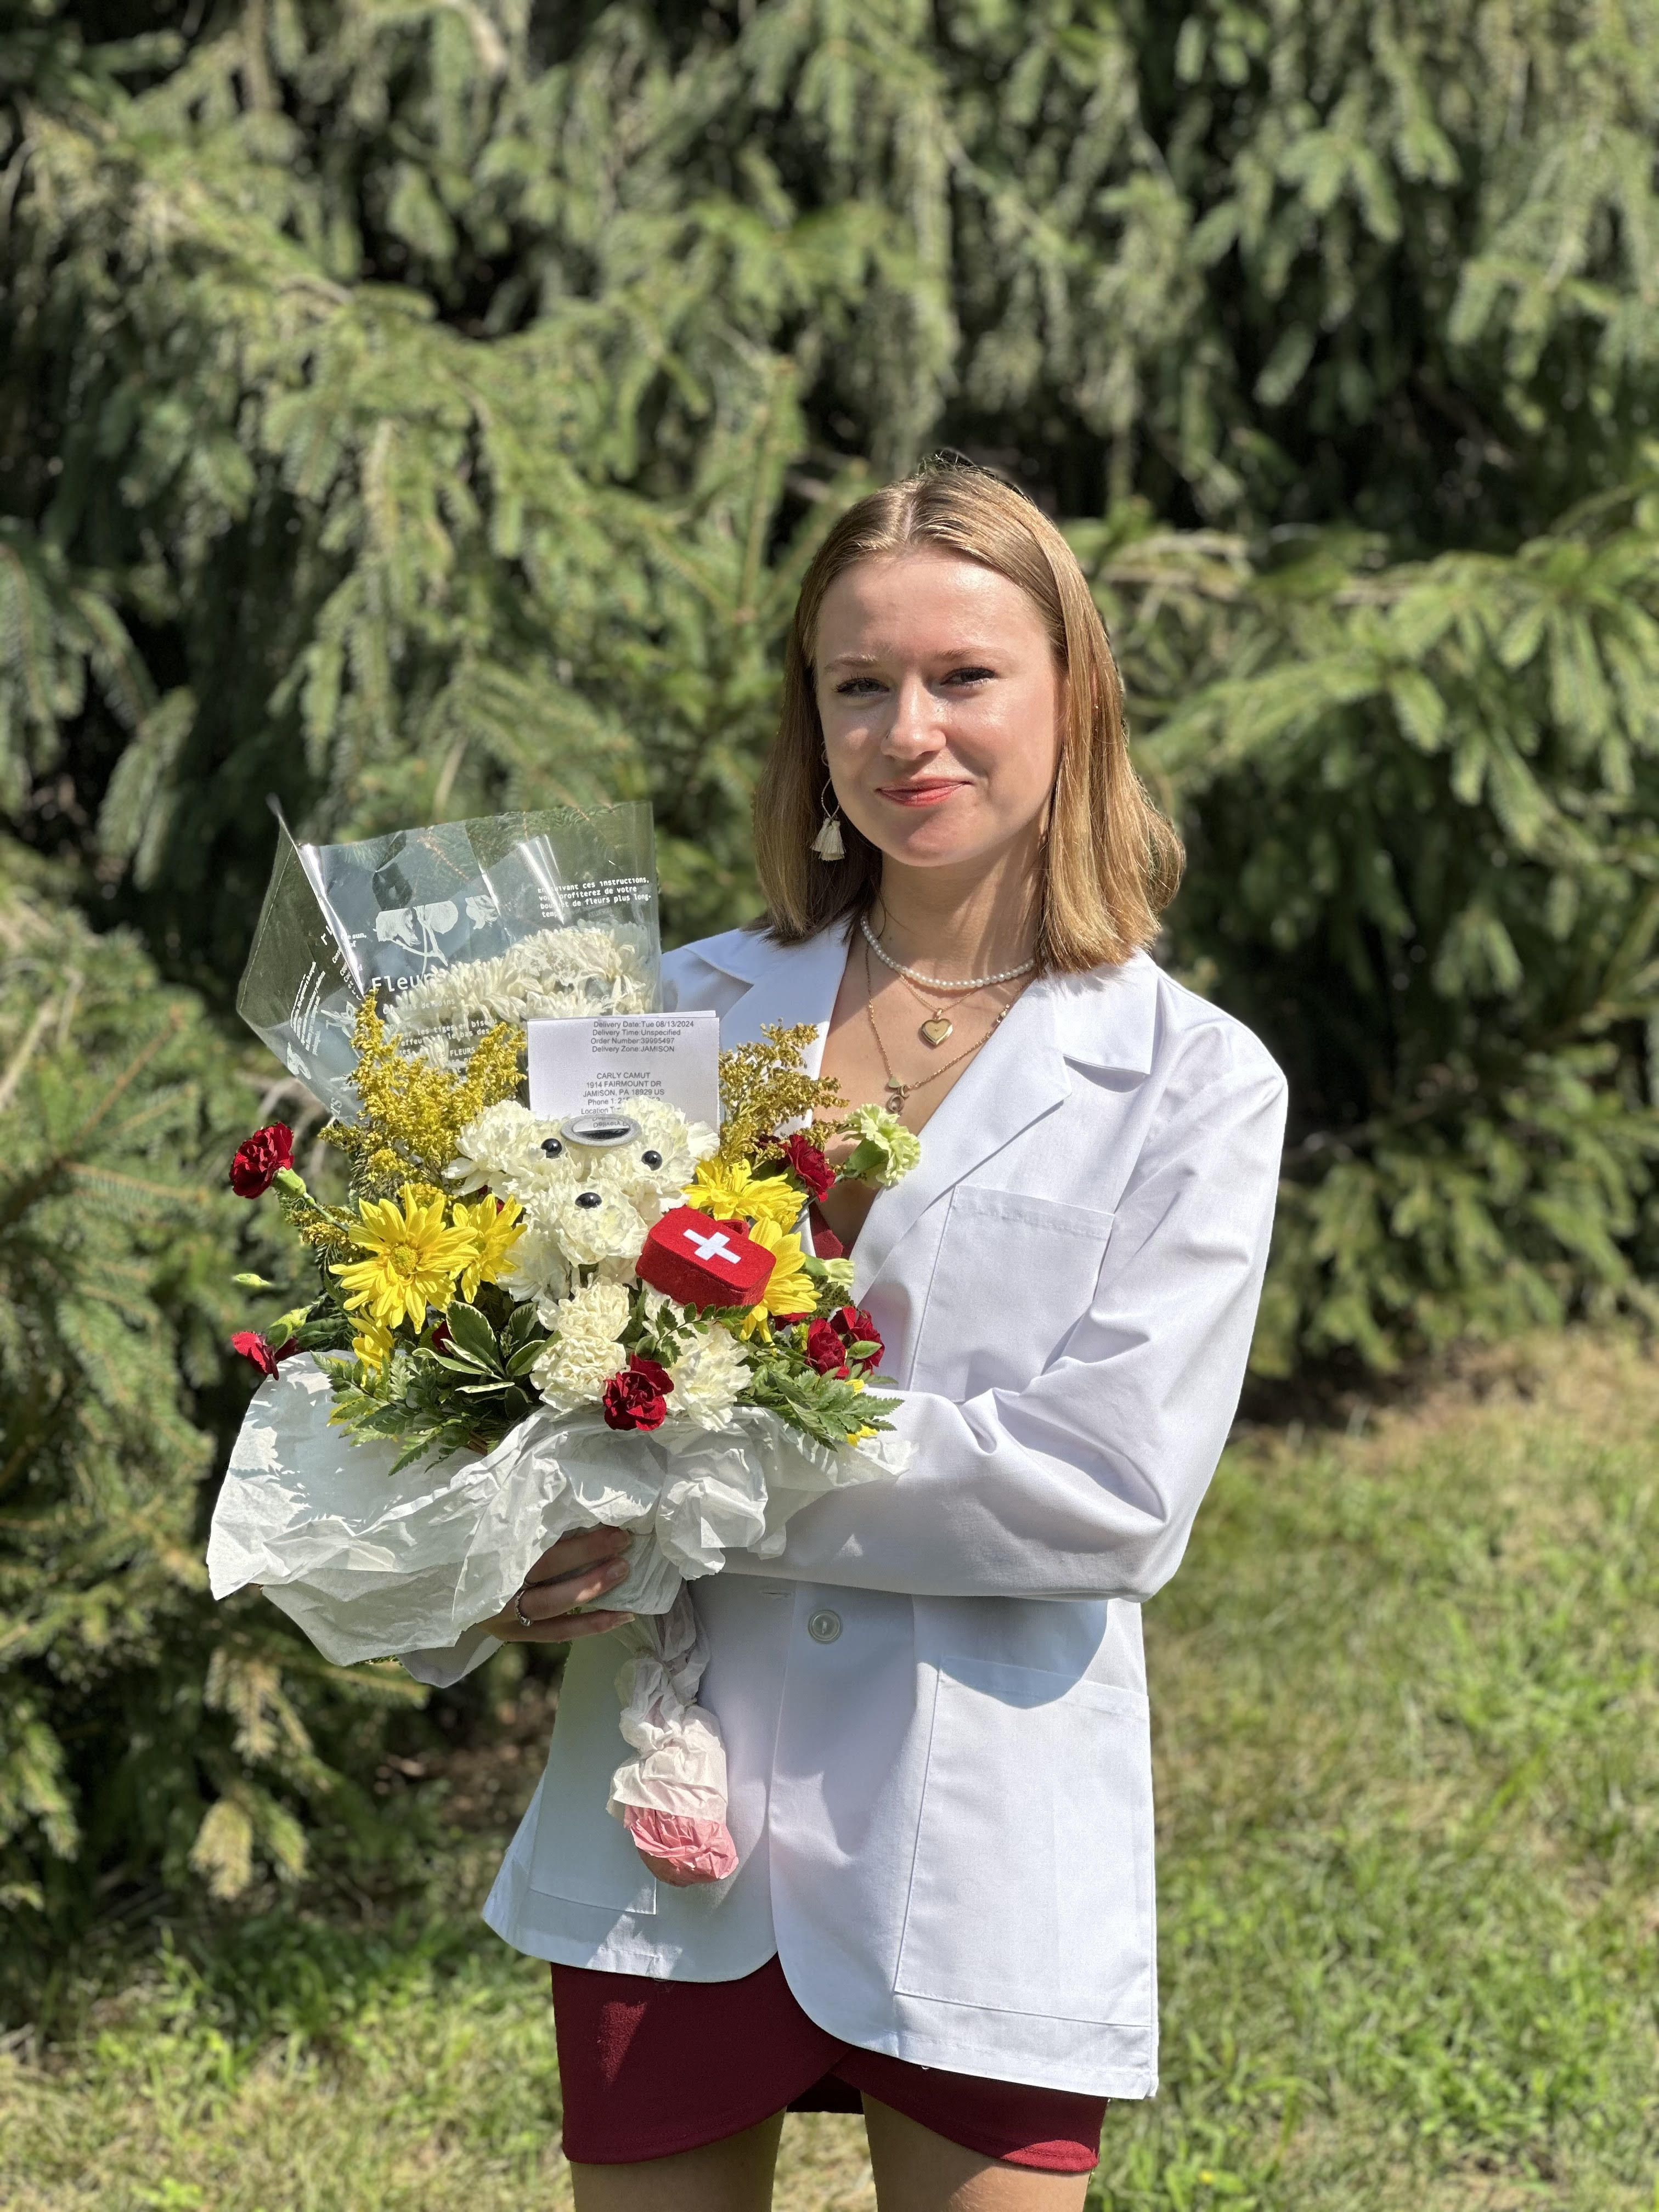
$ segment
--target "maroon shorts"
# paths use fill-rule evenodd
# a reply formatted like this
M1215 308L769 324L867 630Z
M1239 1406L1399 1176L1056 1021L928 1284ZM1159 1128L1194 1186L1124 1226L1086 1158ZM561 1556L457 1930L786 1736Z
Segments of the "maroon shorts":
M775 1958L745 1978L720 1984L674 1981L553 1965L551 1978L563 2111L563 2149L574 2164L618 2164L662 2158L737 2134L782 2110L859 2112L860 2091L970 2152L1024 2167L1060 2173L1085 2172L1096 2166L1106 2100L929 2069L849 2045L817 2026L799 2007Z

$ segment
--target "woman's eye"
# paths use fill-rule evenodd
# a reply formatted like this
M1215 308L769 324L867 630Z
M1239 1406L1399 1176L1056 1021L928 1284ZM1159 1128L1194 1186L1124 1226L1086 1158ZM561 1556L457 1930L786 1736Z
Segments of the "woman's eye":
M868 677L846 679L836 686L836 696L847 697L866 696L881 688L877 679Z
M963 685L989 679L994 677L994 672L988 667L979 666L965 666L951 671L945 680L951 684Z

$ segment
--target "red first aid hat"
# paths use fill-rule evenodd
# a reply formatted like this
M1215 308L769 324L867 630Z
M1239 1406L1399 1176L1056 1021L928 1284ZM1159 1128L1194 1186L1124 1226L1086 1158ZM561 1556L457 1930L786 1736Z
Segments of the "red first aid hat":
M717 1220L694 1208L683 1206L666 1213L650 1231L635 1267L639 1278L680 1304L695 1306L749 1307L759 1303L774 1269L774 1255L753 1240L739 1222Z

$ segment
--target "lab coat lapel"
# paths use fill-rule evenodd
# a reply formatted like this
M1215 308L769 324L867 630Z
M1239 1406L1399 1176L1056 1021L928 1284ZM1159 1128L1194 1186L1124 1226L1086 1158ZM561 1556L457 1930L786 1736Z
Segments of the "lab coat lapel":
M921 1133L921 1164L900 1182L877 1196L854 1249L855 1299L861 1300L873 1286L903 1237L925 1212L980 1164L1066 1097L1071 1085L1057 1024L1054 986L1045 979L1030 987Z
M759 1041L765 1024L817 1024L817 1035L803 1056L807 1070L815 1076L819 1073L828 1027L845 966L847 946L843 933L831 929L795 945L781 945L758 935L744 937L721 951L719 964L750 984L749 989L732 1007L720 1024L723 1047Z

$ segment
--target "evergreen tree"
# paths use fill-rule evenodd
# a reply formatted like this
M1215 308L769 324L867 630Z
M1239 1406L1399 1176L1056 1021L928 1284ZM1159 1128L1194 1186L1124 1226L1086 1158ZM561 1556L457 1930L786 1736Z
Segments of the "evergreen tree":
M1659 778L1653 702L1659 681L1659 485L1595 501L1512 556L1464 552L1388 567L1334 531L1292 543L1258 566L1242 541L1133 544L1104 553L1097 571L1109 597L1119 577L1132 659L1172 664L1179 678L1142 762L1182 797L1191 867L1171 932L1177 963L1273 1042L1291 1074L1296 1112L1254 1365L1269 1374L1337 1352L1385 1370L1407 1349L1627 1308L1653 1317L1659 1074Z
M368 1830L367 1802L338 1760L360 1767L378 1748L374 1714L419 1700L397 1668L331 1669L257 1596L214 1607L206 1591L203 1486L246 1392L225 1387L222 1347L248 1297L228 1280L255 1217L228 1188L225 1166L259 1097L191 994L165 988L127 932L94 934L32 857L0 842L0 1906L7 1914L0 1990L9 1991L108 1891L194 1870L218 1895L237 1895L262 1869L296 1878L307 1858L304 1816Z
M1647 272L1659 8L1370 0L1273 5L799 0L730 6L154 4L38 7L5 43L11 242L0 460L0 748L28 836L81 852L106 910L137 921L169 972L222 1000L239 966L270 850L264 791L331 836L499 805L646 794L659 810L667 921L684 935L751 910L746 815L794 578L827 514L939 439L1002 462L1075 529L1124 652L1143 751L1193 842L1194 878L1172 920L1171 957L1258 1023L1295 1077L1297 1119L1263 1364L1346 1346L1374 1364L1465 1330L1640 1295L1651 1246L1649 914L1653 584L1647 410L1659 325Z

